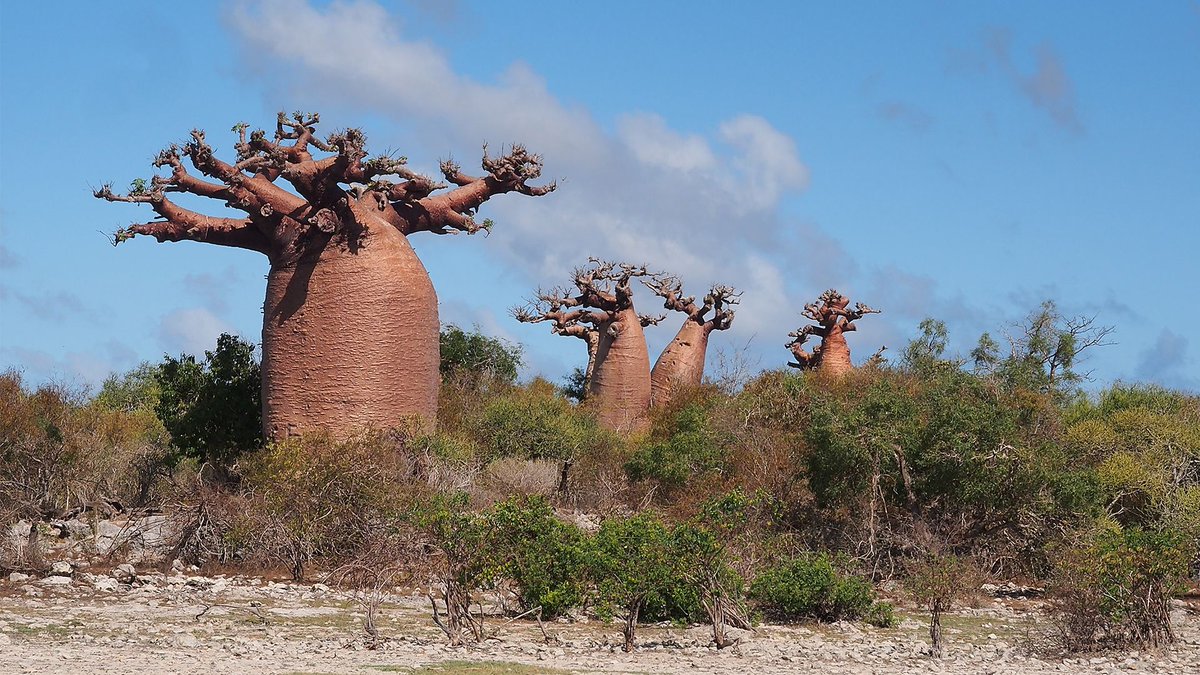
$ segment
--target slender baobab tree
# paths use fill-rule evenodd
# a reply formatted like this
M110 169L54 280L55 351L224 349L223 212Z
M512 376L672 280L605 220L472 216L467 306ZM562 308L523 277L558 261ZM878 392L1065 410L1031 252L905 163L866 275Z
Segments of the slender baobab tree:
M806 325L788 335L794 339L785 345L795 357L796 362L789 362L789 366L802 369L815 369L822 373L833 375L843 375L852 369L850 351L843 334L857 329L854 322L867 314L877 313L881 311L857 302L854 309L848 309L849 299L832 289L824 292L817 301L806 305L802 314L817 325ZM821 343L810 352L804 350L804 344L809 337L815 335L821 339Z
M552 192L556 184L528 185L542 173L542 159L517 145L498 158L483 150L483 176L467 176L453 160L440 164L446 183L412 172L403 157L368 155L364 133L353 128L317 138L318 114L278 114L273 136L244 124L234 125L236 160L219 160L202 130L193 130L187 143L167 146L153 162L168 174L133 182L127 194L117 194L108 184L94 193L105 200L149 205L159 218L116 231L114 243L145 235L163 241L197 241L258 251L270 259L262 335L264 432L271 439L317 427L341 434L363 426L393 427L411 415L435 423L439 380L437 299L430 278L406 237L417 232L444 234L490 230L492 222L473 219L478 208L492 196L512 192L534 197ZM236 217L212 217L184 208L167 196L175 192L212 198L242 213Z
M702 383L709 336L715 330L726 330L731 326L741 294L728 286L714 284L699 306L694 296L683 296L681 281L677 277L667 276L643 280L644 284L664 300L664 307L669 310L681 312L687 315L676 336L664 349L657 360L651 373L652 406L660 406L669 403L675 391L698 386Z
M573 277L574 289L560 288L540 293L524 307L513 310L514 317L523 322L551 322L553 333L580 337L588 341L589 349L586 399L596 408L600 424L619 431L636 430L644 426L651 395L649 358L643 328L660 322L665 317L640 315L635 310L631 281L635 278L653 277L646 267L604 261L592 258L589 265L575 270Z

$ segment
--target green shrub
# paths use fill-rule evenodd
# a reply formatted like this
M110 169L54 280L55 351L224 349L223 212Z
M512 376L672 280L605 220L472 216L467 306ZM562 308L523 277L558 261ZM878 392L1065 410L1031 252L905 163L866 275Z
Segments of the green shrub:
M522 347L500 339L490 337L476 331L468 333L454 324L442 326L440 333L440 371L443 377L461 371L490 377L508 384L515 383L522 361Z
M873 590L869 582L860 578L843 574L835 567L833 559L825 553L807 553L780 565L767 569L756 577L750 587L750 596L766 617L772 620L788 622L809 618L821 621L833 621L862 618L870 607L873 599Z
M899 625L900 619L896 616L894 605L888 602L876 601L867 609L862 618L863 622L881 628L892 628Z
M719 470L725 465L726 452L717 441L710 428L707 411L700 404L691 404L682 409L675 417L669 436L664 439L651 442L638 449L626 464L626 470L630 478L636 481L653 480L668 491L683 487L692 477Z
M159 387L156 411L176 447L184 456L211 463L221 468L231 465L242 452L256 449L262 446L261 368L254 355L254 344L228 334L221 334L214 351L206 351L203 362L198 362L194 356L166 357L158 367L156 377Z
M1131 529L1102 531L1080 544L1066 549L1058 561L1054 580L1052 612L1060 646L1067 651L1090 651L1107 648L1119 649L1157 647L1176 641L1170 619L1170 600L1186 588L1188 569L1195 543L1178 532Z
M595 587L595 597L598 614L620 613L624 622L624 651L633 651L636 625L643 619L675 617L688 618L698 613L698 593L681 572L677 546L671 529L655 516L644 513L625 518L611 518L604 521L594 536L589 565L590 576Z
M543 616L554 617L583 605L587 597L586 567L589 541L580 529L556 518L548 502L542 497L515 497L496 504L487 515L489 527L490 546L499 559L499 573L517 584L523 611L541 606Z

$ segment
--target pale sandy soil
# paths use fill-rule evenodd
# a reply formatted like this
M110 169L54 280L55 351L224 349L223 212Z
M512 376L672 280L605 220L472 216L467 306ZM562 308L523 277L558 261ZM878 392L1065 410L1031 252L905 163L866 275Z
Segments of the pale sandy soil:
M441 664L437 672L463 670L463 662L525 664L486 671L496 673L733 673L737 674L800 673L1200 673L1200 615L1184 608L1175 612L1181 641L1174 648L1151 654L1093 655L1065 660L1033 654L1046 626L1035 604L998 600L982 608L959 610L946 619L947 657L937 662L926 656L925 625L920 614L907 610L901 627L886 630L854 625L765 626L745 636L741 647L719 652L709 646L708 627L639 627L640 650L628 655L619 651L619 627L594 621L546 624L556 642L546 643L535 623L519 621L501 627L498 637L479 646L451 648L431 621L426 599L407 596L391 597L384 610L380 632L389 639L377 651L362 648L358 609L344 594L318 586L281 584L252 579L153 574L133 586L118 586L108 577L79 574L69 583L0 580L0 673L357 673L410 672ZM504 622L492 618L492 628Z

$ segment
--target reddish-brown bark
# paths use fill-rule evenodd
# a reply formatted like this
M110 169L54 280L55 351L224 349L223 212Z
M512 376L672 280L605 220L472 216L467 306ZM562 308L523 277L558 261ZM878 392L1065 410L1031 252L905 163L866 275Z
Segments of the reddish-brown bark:
M806 305L802 314L816 325L806 325L788 335L794 339L785 345L797 360L787 365L802 369L815 369L822 373L834 376L841 376L853 369L850 353L844 334L856 330L855 321L870 313L879 313L879 311L857 302L854 309L848 309L849 299L832 289L823 293L817 301ZM812 334L821 338L821 343L810 352L804 350L804 343Z
M263 329L263 377L264 431L269 439L320 427L342 436L365 426L392 427L413 416L432 426L435 421L439 378L437 298L428 275L406 238L421 230L441 234L489 229L491 222L475 223L473 214L490 196L510 192L539 197L556 186L531 187L526 181L540 177L541 158L516 145L503 157L490 157L484 147L483 177L465 176L458 165L445 161L440 168L453 189L437 193L448 185L409 171L404 158L367 156L363 133L353 128L319 140L314 133L318 115L279 114L273 141L262 130L247 134L247 125L238 124L237 162L219 160L199 130L185 146L170 146L158 155L154 165L171 170L169 176L155 176L149 184L136 180L129 194L119 195L106 185L95 195L106 200L149 204L161 219L120 229L114 236L115 244L143 234L161 241L198 241L259 251L270 259ZM246 214L244 218L214 218L179 207L166 197L175 191L217 199ZM204 178L191 174L183 163L185 158ZM312 149L328 154L314 159Z
M586 399L597 412L598 421L606 427L621 431L635 431L644 427L651 394L649 358L643 331L646 325L657 324L664 317L650 317L637 314L630 285L633 278L651 276L644 266L621 265L592 259L590 267L577 269L574 274L575 290L559 289L539 292L536 298L524 307L514 309L513 314L519 321L531 323L551 322L554 334L575 336L587 340L589 348Z
M670 277L643 282L664 300L664 307L669 310L683 312L687 316L675 337L662 351L651 372L652 406L669 405L674 392L698 386L702 383L709 337L712 331L729 329L734 317L734 306L738 303L740 295L731 288L724 286L714 286L705 297L702 305L697 305L693 296L683 297L680 280Z

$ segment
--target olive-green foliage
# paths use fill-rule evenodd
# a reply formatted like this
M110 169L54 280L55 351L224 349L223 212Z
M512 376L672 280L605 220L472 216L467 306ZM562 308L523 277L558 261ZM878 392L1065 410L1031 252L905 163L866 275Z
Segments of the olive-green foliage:
M836 568L834 559L824 553L806 553L780 565L766 569L753 580L750 587L750 596L768 619L788 622L806 618L827 621L862 618L872 605L873 593L870 583L860 578L842 573Z
M261 397L261 370L254 353L254 345L235 336L222 333L213 351L206 351L203 362L198 362L194 356L166 357L159 366L157 376L159 391L156 411L176 447L183 456L224 466L233 463L242 452L256 449L262 446Z
M854 507L870 496L870 484L876 475L889 501L925 518L944 514L981 530L1010 517L1037 495L1028 491L1037 462L1031 462L1017 414L1002 393L976 377L955 369L939 369L919 378L900 372L882 372L859 388L816 395L804 433L808 444L807 477L819 504L827 508Z
M572 461L584 452L604 434L591 417L577 409L548 382L538 379L526 387L514 389L506 396L498 397L485 406L479 425L480 438L490 449L493 457L515 457L525 459L543 459L563 461Z
M626 464L626 471L632 480L653 480L667 490L679 489L694 477L721 470L725 464L726 454L710 424L706 407L699 403L691 403L675 414L664 434L639 448Z
M698 616L700 612L698 592L682 572L678 545L672 527L648 512L626 517L615 517L604 520L593 538L593 550L589 566L590 576L595 588L595 602L599 612L623 611L627 621L675 619L688 620Z
M168 439L150 411L116 409L56 385L45 385L32 392L26 389L19 374L10 371L0 375L0 518L51 518L75 507L106 499L129 505L145 505L164 470Z
M1176 530L1193 539L1200 538L1200 400L1160 388L1116 385L1102 393L1095 404L1085 402L1073 406L1069 413L1072 422L1066 434L1066 447L1074 457L1084 459L1094 481L1096 503L1103 506L1111 517L1126 526Z
M405 448L406 439L393 433L368 433L346 440L337 440L324 433L317 432L273 443L242 463L243 489L252 498L246 518L257 520L249 526L257 532L258 541L244 543L262 547L262 553L287 565L295 578L301 578L309 561L315 557L351 554L370 530L380 522L402 513L411 489L407 482L413 473Z
M440 371L444 377L458 371L463 371L488 376L509 384L515 382L522 362L522 347L497 338L490 337L476 331L466 332L454 324L443 326L440 335Z
M1137 648L1156 647L1175 641L1170 619L1170 599L1186 589L1188 566L1196 547L1196 540L1174 531L1156 531L1139 528L1102 529L1063 551L1057 562L1054 581L1052 611L1060 644L1066 651L1089 651L1105 648Z
M586 568L590 541L579 528L558 519L547 501L540 497L515 497L495 505L487 514L489 530L489 548L496 553L499 561L499 574L514 581L519 590L523 610L541 607L543 617L554 617L584 605L587 597Z

